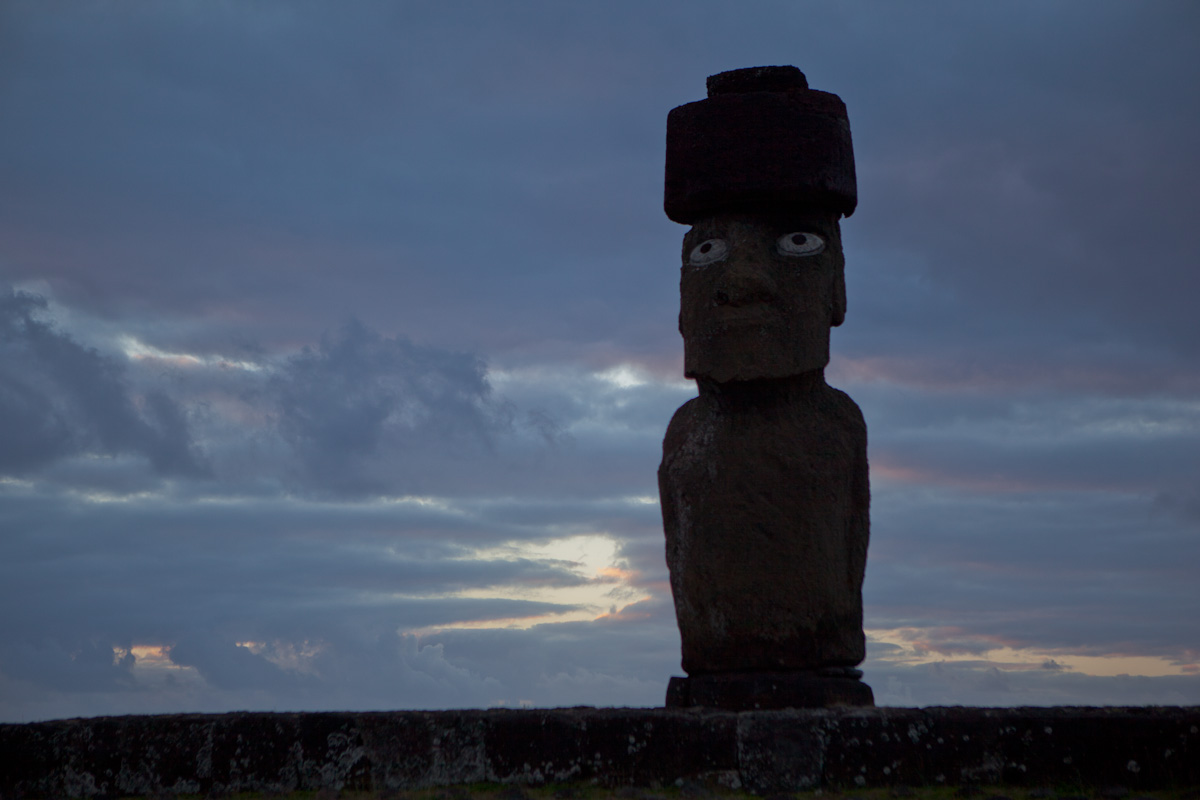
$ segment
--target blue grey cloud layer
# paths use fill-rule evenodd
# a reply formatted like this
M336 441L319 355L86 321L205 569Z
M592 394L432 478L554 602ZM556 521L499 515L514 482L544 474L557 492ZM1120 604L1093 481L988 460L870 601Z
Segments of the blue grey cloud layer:
M19 1L0 7L0 658L0 718L140 711L658 702L678 659L656 508L637 499L653 495L660 436L673 409L685 399L675 321L679 228L660 211L665 112L701 95L707 74L750 64L793 63L848 103L858 159L860 208L845 224L850 304L828 377L858 400L869 422L875 495L873 541L866 585L868 628L899 631L936 666L913 666L891 643L874 643L866 669L882 700L893 703L1200 702L1200 592L1200 322L1200 240L1192 229L1200 205L1198 11L1182 3L867 4L797 3L594 5L197 3L53 6ZM594 533L615 541L620 567L607 617L513 629L431 631L439 626L571 610L572 602L521 597L521 587L611 586L562 559L486 549ZM1157 656L1181 675L1122 679L987 661L999 645L1050 656ZM129 650L161 644L179 670L140 671Z

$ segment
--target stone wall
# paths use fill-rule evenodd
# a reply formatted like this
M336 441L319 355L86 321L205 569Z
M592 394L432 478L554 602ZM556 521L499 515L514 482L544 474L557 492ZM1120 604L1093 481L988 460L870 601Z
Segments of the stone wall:
M918 709L874 708L731 712L655 709L466 710L462 711L345 713L250 713L114 717L0 725L0 791L3 797L80 797L332 789L383 791L486 781L508 783L596 782L605 785L667 786L682 781L705 781L762 793L829 786L1005 784L1020 785L1124 786L1134 790L1200 785L1200 708L1044 708L988 709L954 707Z

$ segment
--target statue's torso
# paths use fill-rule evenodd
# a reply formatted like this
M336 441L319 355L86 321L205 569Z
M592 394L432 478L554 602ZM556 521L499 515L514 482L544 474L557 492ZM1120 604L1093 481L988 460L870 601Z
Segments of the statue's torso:
M821 381L804 391L763 391L740 397L704 393L678 410L667 432L659 478L672 588L683 642L683 666L690 674L754 670L789 670L858 664L864 656L861 590L867 548L869 495L866 455L866 430L859 409L848 396Z

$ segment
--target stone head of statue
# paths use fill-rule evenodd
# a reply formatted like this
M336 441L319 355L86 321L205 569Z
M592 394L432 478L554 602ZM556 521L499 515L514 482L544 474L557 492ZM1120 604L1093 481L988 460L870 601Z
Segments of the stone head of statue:
M830 328L844 321L846 301L839 219L852 213L856 204L854 161L845 106L836 95L809 89L804 75L794 67L759 67L722 73L708 78L708 99L674 108L668 117L665 210L672 220L693 226L683 239L680 326L685 346L685 373L688 377L723 382L786 377L822 369L828 363Z
M775 214L751 213L715 215L698 221L684 237L682 255L680 330L684 340L685 376L722 382L785 377L824 368L829 360L830 327L842 324L846 308L844 267L837 213L810 212Z

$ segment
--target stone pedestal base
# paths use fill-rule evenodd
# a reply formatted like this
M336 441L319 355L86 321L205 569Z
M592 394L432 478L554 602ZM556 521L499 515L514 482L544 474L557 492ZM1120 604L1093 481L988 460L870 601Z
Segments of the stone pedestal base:
M670 678L665 707L676 708L697 706L735 711L792 708L817 708L839 706L874 706L873 692L869 686L860 680L862 671L851 668L828 668L819 670L786 672L724 673Z

